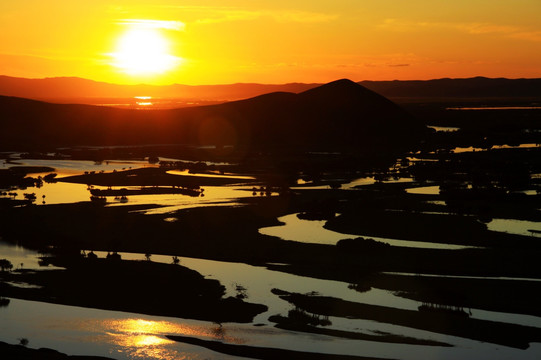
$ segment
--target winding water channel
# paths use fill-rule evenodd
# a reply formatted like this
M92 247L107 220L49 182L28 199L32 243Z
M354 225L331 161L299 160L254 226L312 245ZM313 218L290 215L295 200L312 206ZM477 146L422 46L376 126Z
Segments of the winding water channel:
M14 344L21 337L29 339L31 347L51 347L70 354L87 354L109 356L119 359L229 359L236 358L191 345L176 343L166 339L164 335L182 335L219 340L229 343L328 353L359 355L360 348L365 356L411 359L417 359L420 354L433 353L428 358L449 359L489 359L494 358L535 359L541 349L541 344L534 344L527 350L520 350L368 320L357 320L331 317L332 328L367 333L383 332L451 343L453 347L432 347L341 339L322 335L308 334L277 329L268 320L269 315L286 314L292 306L269 291L273 288L279 288L287 291L304 293L316 292L324 296L332 296L351 301L411 310L415 310L420 303L399 297L390 292L374 288L364 293L359 293L349 288L347 283L302 277L243 264L196 259L182 257L181 264L197 271L209 278L217 279L227 288L227 295L235 295L237 284L245 288L249 301L267 305L269 310L255 318L252 324L217 324L210 322L84 308L13 299L8 306L0 309L0 340ZM471 309L474 318L541 327L541 318ZM29 261L35 253L3 243L0 247L0 254L11 254L14 261L22 259L28 263L28 268L34 265ZM124 259L144 260L142 254L120 253ZM153 255L152 261L171 263L171 259L167 256ZM105 253L97 252L98 256L103 257Z
M529 360L540 359L541 344L533 342L527 351L369 320L329 317L332 329L372 334L386 333L448 343L451 347L411 345L347 339L278 329L268 318L273 315L286 315L293 306L270 292L274 288L297 293L314 293L360 303L417 311L419 302L400 297L388 291L376 288L361 293L350 288L348 283L304 277L244 264L180 257L180 264L196 271L208 278L219 280L226 288L226 296L236 296L240 288L244 289L247 301L268 305L268 311L257 316L251 324L217 323L177 318L152 316L116 311L101 310L15 299L10 299L9 305L0 308L0 342L17 343L19 338L27 338L31 348L49 347L72 355L91 355L108 356L119 360L152 359L238 359L202 347L171 341L164 335L178 335L217 340L227 343L325 353L357 355L409 360L424 358L448 360L461 359L508 359ZM293 241L335 244L338 240L352 236L331 231L324 228L325 221L300 220L295 213L277 219L285 225L260 229L261 233ZM207 198L185 199L166 195L134 197L129 203L151 203L165 205L152 211L165 213L185 207L217 203L232 204L239 196L251 196L251 192L234 186L206 190ZM89 194L85 185L61 183L46 184L40 189L32 189L39 197L45 195L46 204L88 201ZM7 258L18 268L44 270L38 263L38 254L32 250L6 243L0 240L0 258ZM530 326L541 328L541 317L471 309L472 318ZM453 245L417 242L371 237L395 246L403 246L454 249ZM494 223L494 230L515 232L516 222L506 223L505 219ZM144 254L120 253L124 260L143 261ZM153 254L152 261L171 264L171 257ZM40 166L56 166L62 168L62 163L39 162ZM519 227L521 232L536 225L529 223ZM92 168L93 164L85 164L77 169ZM355 184L371 182L364 177ZM71 163L63 163L63 169L67 169ZM104 257L106 253L96 252L99 257Z

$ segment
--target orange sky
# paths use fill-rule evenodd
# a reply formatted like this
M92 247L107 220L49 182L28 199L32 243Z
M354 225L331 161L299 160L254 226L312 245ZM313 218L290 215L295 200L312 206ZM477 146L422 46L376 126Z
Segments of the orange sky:
M275 83L296 82L325 82L345 77L356 81L365 80L419 79L480 76L497 77L541 77L541 0L395 0L299 0L295 1L221 0L201 0L197 1L159 0L150 1L124 0L112 1L8 0L0 2L0 74L24 77L74 76L115 83L186 84L213 84L243 82ZM127 33L131 33L131 40L121 40Z

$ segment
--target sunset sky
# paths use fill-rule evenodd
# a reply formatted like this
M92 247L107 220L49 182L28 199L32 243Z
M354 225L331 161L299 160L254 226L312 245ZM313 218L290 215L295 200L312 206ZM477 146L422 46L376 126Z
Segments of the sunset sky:
M341 78L360 80L427 79L447 77L541 77L541 0L332 0L265 1L255 0L201 0L197 1L161 0L150 1L124 0L110 1L6 0L0 2L0 75L37 78L61 76L74 76L115 83L184 84L219 84L241 82L275 83L296 82L325 82Z

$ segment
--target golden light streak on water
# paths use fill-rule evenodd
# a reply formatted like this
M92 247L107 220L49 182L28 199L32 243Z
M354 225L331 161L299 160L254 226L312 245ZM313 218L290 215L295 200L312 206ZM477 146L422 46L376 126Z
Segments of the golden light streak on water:
M105 334L95 341L112 343L117 346L132 359L149 359L147 358L166 360L181 359L185 358L182 352L178 347L179 343L166 338L166 335L180 335L194 337L210 338L213 340L221 340L234 343L244 343L244 340L226 335L226 330L217 324L206 326L187 324L179 324L167 321L156 321L137 318L131 318L127 319L113 319L95 322L91 326ZM87 327L88 323L82 326Z
M125 336L126 334L107 333L112 339L114 344L124 347L137 347L135 348L154 346L174 343L174 341L169 340L165 338L154 335L141 335Z
M155 321L140 319L121 319L119 320L111 320L102 322L103 327L107 330L122 334L131 335L157 335L180 334L191 336L208 336L208 331L202 327L179 324L166 321Z
M213 340L220 340L231 343L241 344L245 343L245 340L227 335L227 330L218 324L200 325L175 323L167 321L156 321L137 318L131 318L127 319L113 319L94 322L91 327L105 334L95 341L112 343L120 348L125 353L134 359L145 359L150 358L157 359L170 360L182 358L177 346L179 343L167 339L165 335L181 335L185 336L205 338ZM86 328L89 324L80 324Z

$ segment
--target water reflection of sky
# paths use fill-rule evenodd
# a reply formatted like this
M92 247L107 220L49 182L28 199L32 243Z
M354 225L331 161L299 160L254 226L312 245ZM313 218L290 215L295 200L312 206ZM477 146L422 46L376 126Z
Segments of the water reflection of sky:
M168 341L163 335L183 335L238 344L273 347L297 350L395 358L409 360L417 359L419 354L438 354L438 359L485 359L498 358L502 355L515 359L534 359L537 353L535 344L527 351L518 350L394 325L366 320L360 320L331 317L332 328L367 333L383 332L451 343L453 348L430 347L348 340L318 335L298 333L274 328L268 320L269 315L280 314L285 315L292 306L269 292L273 287L292 292L306 293L314 291L324 296L335 296L349 301L414 310L419 306L418 302L398 297L387 291L375 289L360 293L348 288L347 283L301 277L244 264L195 259L181 257L181 264L195 270L208 277L217 279L228 288L228 295L234 295L236 284L247 288L248 301L267 304L270 311L256 317L254 324L267 324L256 328L251 324L218 324L202 321L141 315L128 313L49 304L13 299L8 307L0 309L0 340L15 344L21 336L29 338L31 347L51 347L70 354L79 354L109 356L119 359L222 359L227 360L236 358L210 351L200 347ZM475 317L503 321L525 322L534 326L541 326L540 318L529 317L524 319L517 315L472 310ZM152 261L171 262L171 256L152 255ZM121 254L124 259L144 259L143 254ZM106 256L104 252L97 252L100 257Z
M17 194L16 199L24 199L24 194L29 193L34 193L36 196L35 204L41 205L44 204L60 204L73 203L90 200L90 195L86 185L58 182L54 183L45 183L40 188L34 187L24 189L12 190L8 192Z
M310 351L417 360L422 353L424 358L453 359L491 359L496 358L537 359L541 349L540 344L534 344L526 351L518 350L382 323L331 317L333 329L371 333L379 331L452 343L454 348L427 347L349 340L280 330L273 327L267 317L277 314L285 315L293 306L269 292L273 287L292 292L307 293L314 291L324 296L334 296L345 300L404 309L415 310L419 304L381 289L374 289L361 293L348 288L348 283L301 277L248 265L187 258L182 257L181 264L197 271L209 278L217 279L226 287L228 296L235 296L237 284L247 289L248 301L269 305L269 311L256 317L253 324L265 324L259 328L249 324L225 324L221 327L214 323L182 319L168 318L49 304L13 299L8 307L0 309L0 340L15 344L23 336L30 340L30 348L51 347L70 354L110 356L119 359L238 359L195 346L173 342L163 336L167 334L194 336L209 340L222 340L227 342ZM128 204L158 204L166 207L153 209L151 213L167 212L186 207L220 203L231 206L236 198L251 195L249 188L229 187L205 187L205 198L170 195L131 196ZM356 237L336 233L322 228L324 222L303 220L292 214L280 219L287 225L262 229L262 233L269 231L280 231L282 235L270 234L297 241L333 243L343 238ZM19 199L23 192L35 192L39 204L44 194L46 204L88 201L90 195L85 185L60 183L46 184L40 189L34 188L19 191ZM57 172L67 174L145 166L146 162L101 163L74 161L24 160L25 165L57 167ZM9 258L15 266L23 262L25 268L39 268L35 252L0 243L0 258ZM476 310L472 308L474 317L499 321L520 323L541 327L541 318ZM348 188L358 185L368 185L374 182L373 178L360 178L343 187ZM152 261L171 263L171 257L152 254ZM124 259L144 259L143 254L121 254ZM540 228L532 222L521 227L521 231ZM514 229L514 222L501 222L502 229ZM122 205L112 199L109 205ZM381 241L394 239L374 238ZM106 253L97 253L102 258Z
M319 335L293 332L266 326L258 327L248 324L225 324L221 327L217 324L191 320L148 316L129 313L106 311L12 299L9 306L0 310L0 340L16 344L18 338L25 337L29 339L31 348L52 347L68 354L107 356L122 360L149 359L163 360L184 359L198 360L203 359L227 360L239 358L213 352L204 348L168 341L163 334L195 336L203 339L226 341L233 339L232 343L241 343L254 346L263 346L305 351L381 357L409 360L418 359L421 353L423 358L447 360L456 359L487 359L504 358L522 360L536 359L541 347L534 343L528 350L520 350L412 329L360 320L359 324L366 333L373 331L386 331L451 343L456 346L449 348L407 345L342 339Z
M433 195L438 195L440 192L440 186L438 185L430 185L432 186L415 187L406 189L406 193L411 194Z
M299 219L297 214L290 214L277 219L285 225L274 226L261 228L259 231L261 234L278 237L284 240L288 240L307 243L314 243L335 245L340 239L351 238L351 236L339 233L323 228L326 222L325 220L307 220Z
M165 214L190 207L216 205L226 205L231 206L236 205L237 199L244 197L251 197L252 194L249 187L223 186L207 186L203 188L203 196L194 197L178 194L144 195L128 196L128 203L123 203L114 200L112 197L108 197L107 205L112 206L134 205L153 204L159 205L151 209L144 210L143 213L148 214Z
M438 126L428 126L426 127L431 128L439 132L455 132L461 129L457 127Z
M152 214L158 214L167 213L190 207L214 205L235 205L237 199L245 197L253 197L250 186L208 186L203 188L203 192L204 196L195 197L179 194L139 195L128 196L128 202L121 202L113 197L107 197L106 206L139 205L156 205L156 207L145 211L145 213ZM34 187L30 187L25 189L11 190L9 192L17 194L16 199L24 199L24 193L34 193L36 196L35 204L40 205L65 204L86 201L90 201L90 193L86 185L82 184L67 183L59 181L55 183L45 183L40 188ZM94 186L94 188L104 189L107 187Z
M226 355L219 355L203 348L182 344L168 340L164 335L171 334L216 338L213 334L216 324L194 321L155 317L122 312L117 312L12 299L8 307L0 310L0 340L10 343L17 343L19 338L26 337L29 341L29 348L49 347L73 355L94 355L111 357L117 359L154 359L158 360L191 359L197 360L210 359L237 359Z
M298 218L297 214L290 214L277 219L285 225L274 226L262 228L259 231L261 234L278 237L284 240L294 241L308 243L317 243L321 244L334 245L340 240L344 239L362 237L371 239L394 246L433 249L442 249L455 250L473 248L469 246L427 242L395 239L371 236L367 235L357 235L341 233L329 230L324 228L326 221L322 220L306 220Z
M239 181L248 180L253 180L256 178L252 176L244 176L232 174L221 174L201 173L197 173L195 174L191 173L187 170L171 170L166 172L169 174L186 176L203 177L217 178L226 179L238 179Z
M494 219L489 223L487 224L488 230L504 232L515 234L531 236L539 237L541 238L540 234L531 232L528 230L534 230L541 233L541 222L507 219Z
M127 203L116 200L112 197L107 198L107 206L134 205L157 205L154 209L146 210L147 214L158 214L171 212L189 207L213 205L235 205L235 201L239 198L252 196L251 186L210 186L204 187L203 196L194 197L178 194L144 195L129 196ZM116 160L109 160L97 163L92 161L75 160L35 159L17 159L12 163L2 163L2 167L23 166L43 166L55 168L54 172L58 174L57 180L61 180L63 176L81 174L86 171L104 172L118 171L131 168L156 167L143 160L124 161ZM35 204L61 204L72 203L90 200L90 194L86 185L69 183L59 181L55 183L44 183L41 188L33 187L9 191L17 194L16 198L23 199L25 193L34 193L36 197ZM205 175L197 174L196 176L222 177L239 179L239 182L253 179L252 177L244 176L214 175ZM185 171L171 171L170 173L182 175L192 175ZM30 174L35 177L40 174ZM95 188L104 188L96 185ZM175 161L175 159L165 159Z
M360 186L372 185L376 183L375 177L371 176L369 177L363 177L357 178L345 183L341 184L341 189L353 190ZM331 185L315 185L298 178L296 186L291 187L292 190L316 190L329 189ZM381 182L387 184L396 183L405 183L414 182L414 179L406 177L402 177L395 179L389 179Z
M454 153L475 152L483 151L496 150L502 149L531 148L537 148L541 147L541 145L540 144L530 143L524 143L526 144L521 144L516 146L512 145L492 145L490 149L488 150L484 148L472 147L473 146L467 147L456 147L452 149Z
M58 173L71 175L76 174L80 174L86 171L100 171L111 172L115 170L119 171L124 169L144 167L156 167L159 165L152 165L143 160L129 160L131 161L110 160L99 162L80 160L66 160L44 159L15 159L12 164L7 164L8 167L15 166L36 166L51 167L55 169L54 172Z
M6 243L2 241L0 236L0 258L4 258L9 260L13 265L14 269L18 269L22 267L25 269L53 269L57 267L50 266L44 267L39 265L39 260L37 252L32 250L26 249L20 246Z

